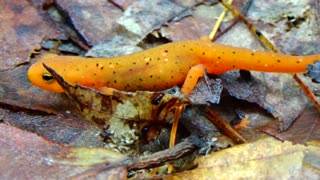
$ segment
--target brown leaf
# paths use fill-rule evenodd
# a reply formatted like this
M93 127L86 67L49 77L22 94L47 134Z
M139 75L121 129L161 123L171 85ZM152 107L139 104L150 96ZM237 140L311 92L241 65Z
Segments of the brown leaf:
M218 16L222 8L221 6L217 7L218 6L210 6L200 5L194 9L194 12L189 12L189 16L182 19L178 21L172 22L167 26L163 26L160 30L161 34L165 37L173 41L186 40L196 40L203 36L208 36L211 30L212 24L214 21L213 19ZM188 31L185 30L188 29Z
M262 32L278 46L284 52L295 54L309 54L319 52L319 43L315 42L320 38L317 29L318 24L316 16L318 12L316 4L309 1L302 1L293 6L291 1L276 2L266 3L258 1L254 1L249 12L249 16ZM47 92L31 87L26 78L26 68L21 66L21 69L17 68L17 71L7 71L0 75L0 98L1 104L9 105L15 107L19 107L19 110L25 107L28 109L35 109L47 112L61 113L71 109L73 107L65 104L69 100L61 101L65 96ZM286 90L287 82L289 83L288 89L291 89L292 82L282 76L256 75L254 82L243 82L249 84L234 89L239 91L237 95L250 99L259 100L261 106L271 111L275 109L275 116L285 116L285 114L289 114L288 118L292 119L297 113L294 108L298 108L295 103L287 102L292 97L295 102L299 101L300 95L297 94L298 90ZM64 143L72 142L79 137L89 137L82 133L78 133L88 126L79 123L79 126L75 126L79 119L72 117L60 116L52 118L43 118L36 114L27 115L22 112L17 114L6 114L0 118L8 119L12 122L20 120L21 126L18 121L15 125L29 129L39 133L49 134L45 137L55 138ZM39 31L43 34L30 35L28 28L22 28L23 31L19 31L20 34L29 34L28 38L23 38L19 39L11 37L13 31L9 31L5 30L2 37L4 44L2 47L4 53L8 52L12 57L5 59L9 62L10 66L0 66L7 69L17 66L15 65L11 66L11 61L18 65L20 62L16 63L11 59L21 59L20 54L18 58L13 51L22 47L26 47L25 42L32 42L36 39L38 44L39 40L45 36L55 38L55 33L53 36L50 30L43 28L44 24L49 24L44 18L45 22L36 20L37 28L32 30L31 32ZM199 38L199 36L207 35L208 33L202 34L198 32L208 32L209 28L213 25L213 19L199 20L209 14L197 9L197 16L202 17L198 19L187 17L187 23L178 27L178 31L174 30L170 30L168 34L162 33L161 35L170 39L182 39L186 37ZM263 50L260 44L254 36L247 29L242 23L239 23L216 42L237 46L247 47L247 48ZM91 24L93 28L84 26L76 16L76 12L72 6L73 9L66 10L67 13L71 12L75 13L69 16L75 18L74 22L78 23L83 26L77 26L78 31L92 41L89 35L95 34L95 31L99 31L106 23L102 21L103 25L99 24L94 24L94 19L86 18L87 24ZM303 163L315 169L308 169L304 168L304 173L311 173L309 177L320 177L313 174L319 167L317 162L312 162L312 160L316 161L320 156L316 153L320 150L316 147L310 146L309 152L304 158ZM196 115L200 114L203 107L198 107L198 109L192 113L186 112L189 117L194 123L188 124L191 130L203 130L205 134L211 133L211 126L202 122L204 121L197 121L198 117ZM123 130L118 132L128 132L124 136L116 139L122 143L128 141L130 145L131 140L137 137L135 132L130 131L130 125L123 126L120 122L118 129ZM5 6L0 6L6 11L0 11L0 18L7 18L0 22L0 28L8 27L8 9L18 10L27 6ZM264 113L260 110L249 114L250 122L250 128L264 121L263 117ZM215 167L205 167L203 171L213 172L217 171L230 173L237 172L241 175L240 170L234 171L221 170ZM309 131L303 130L302 134L307 136L298 136L301 138L310 139L307 133L311 133L311 137L318 137L315 130ZM17 20L22 19L26 23L33 23L30 14L24 14ZM255 150L250 149L243 152L250 153L266 149L265 146L254 147ZM194 31L198 36L190 35L187 33L192 30L195 26L200 27L200 31ZM77 133L73 136L64 134L64 124L67 127L68 131ZM127 43L129 41L121 41L127 37L121 35L123 29L121 29L120 35L114 39ZM93 171L88 170L82 173L86 175L99 172L99 167ZM11 45L13 41L23 45L16 48L17 44L10 46L11 51L7 50L6 45ZM289 126L292 121L283 120L283 127ZM19 161L15 161L15 166L11 164L11 170L20 166ZM225 112L229 117L233 118L233 109ZM8 150L13 151L20 148L20 143ZM301 153L291 159L295 161L301 159ZM229 83L238 83L236 78L231 77ZM244 101L237 101L237 106L243 107ZM294 95L284 96L280 95L285 91ZM257 107L252 105L248 111L255 111ZM236 103L224 104L220 106L234 106ZM286 110L288 104L293 105L293 109ZM263 160L271 166L268 158L263 158ZM7 146L1 146L0 150L7 150ZM0 137L8 138L9 132ZM200 128L196 129L192 124L198 124ZM31 159L28 163L38 162L37 160ZM50 131L50 127L56 127L52 133ZM20 133L18 137L24 137L25 133ZM294 132L288 135L290 136L295 133L299 134L299 130ZM215 160L224 160L224 158L216 157ZM179 35L172 35L171 32L178 32ZM198 7L209 11L211 8ZM268 169L272 173L276 172L275 169ZM270 91L265 91L265 87L270 87ZM312 119L312 115L309 116L304 114L302 115ZM300 126L305 126L305 123L310 123L304 121ZM29 8L22 9L24 13L26 9L32 11ZM41 14L42 10L38 10L37 14ZM315 128L318 124L311 123ZM105 16L97 19L107 19ZM263 82L263 85L259 85L257 82ZM262 97L268 97L266 102ZM24 125L21 121L27 119ZM293 116L287 112L294 112ZM93 37L97 41L101 39ZM62 135L59 137L59 129ZM120 119L114 118L116 122ZM81 8L86 9L82 4ZM101 9L95 6L91 10L96 8ZM114 22L107 22L108 25ZM156 24L158 27L163 24ZM258 87L251 87L256 84ZM8 156L14 159L15 156ZM128 109L123 109L126 113ZM252 121L257 124L252 125ZM51 121L55 121L54 123L50 124ZM34 121L31 120L34 115ZM240 168L246 168L245 165ZM295 164L291 166L297 167ZM205 177L209 177L207 173ZM216 133L212 136L216 136L217 132ZM249 163L250 166L250 159L248 159ZM221 177L224 177L221 172ZM86 31L82 30L84 27ZM250 90L249 93L245 91ZM268 106L269 103L273 105ZM43 171L46 172L48 168ZM186 3L191 2L188 0ZM291 20L293 16L293 22ZM111 20L117 20L115 18ZM89 28L91 31L87 31ZM144 44L142 46L148 46ZM30 142L25 139L26 142ZM25 60L24 56L22 59ZM274 91L277 93L272 93ZM287 103L282 103L286 101ZM228 164L223 165L228 166Z
M220 98L223 88L222 84L220 79L208 79L207 75L205 75L204 78L200 78L196 86L192 92L190 93L189 97L193 105L200 104L204 105L205 104L209 105L209 103L214 104L219 104L220 100Z
M203 36L209 36L210 33L213 27L221 13L224 7L218 3L213 5L209 3L205 4L193 1L187 2L189 1L178 1L185 6L194 7L189 12L189 16L174 22L170 22L168 26L164 26L160 29L161 35L173 41L190 40L197 40ZM244 15L248 9L250 5L250 1L241 1L243 0L234 2L235 8L239 9ZM233 19L229 13L224 20L225 23L220 27L220 31L223 31L234 23L229 21ZM199 3L199 7L194 5Z
M183 7L168 0L146 0L142 1L135 1L127 8L122 17L117 20L118 23L127 29L130 34L133 38L132 39L136 42L135 45L139 42L155 29L160 28L164 24L184 11L186 8Z
M30 114L23 112L15 112L7 110L0 108L0 117L4 122L4 123L12 125L16 127L30 131L47 138L55 142L60 143L76 146L81 146L102 147L102 141L100 135L101 130L86 121L78 115L73 114L69 114L51 115L40 113L38 114L34 113Z
M319 53L319 41L318 43L319 36L318 32L313 30L318 28L316 13L312 12L318 12L317 6L311 1L300 1L292 5L293 2L289 1L267 3L267 4L261 1L253 1L251 12L248 16L251 21L263 34L267 36L280 51L289 54L312 54Z
M2 71L15 68L17 66L25 63L29 61L28 57L30 52L32 52L35 47L39 47L40 43L45 36L55 38L64 36L62 33L50 24L50 21L44 20L40 13L33 5L30 1L3 1L0 10L0 27L1 31L0 38L1 45L0 52L1 55L0 60L0 71Z
M191 102L189 100L185 95L180 92L175 92L171 94L163 92L150 92L146 91L128 92L119 91L112 89L112 95L104 94L96 90L76 84L75 87L67 82L52 69L44 64L47 69L57 81L64 89L67 95L73 100L83 116L89 121L102 128L106 128L107 140L109 148L115 148L121 152L128 154L140 154L139 147L139 137L144 126L153 122L164 123L173 117L175 108L180 105L185 106Z
M61 0L57 0L56 4L63 14L67 15L67 18L71 20L71 23L79 33L89 45L101 44L101 43L109 41L118 33L117 26L115 20L119 18L122 14L121 10L113 4L109 2L104 0L92 1L75 1Z
M2 137L0 140L0 163L4 165L0 167L0 171L1 177L6 179L9 178L19 179L24 178L35 178L46 179L51 178L55 179L66 178L70 178L80 176L84 173L88 173L88 171L92 171L96 172L90 175L94 177L99 176L99 172L95 170L106 167L106 164L109 164L121 161L127 157L123 155L106 149L98 148L78 148L65 146L51 142L36 135L4 124L0 124L0 136ZM118 177L126 178L126 170L120 168L120 169L109 170L113 173L116 173ZM109 174L103 178L109 177L113 174Z
M320 155L320 147L317 145L309 146L297 145L293 145L289 142L281 142L269 137L269 138L262 139L251 143L240 145L204 156L197 158L198 167L193 170L166 176L166 178L184 179L235 179L249 178L262 179L272 179L281 177L286 179L291 178L305 178L312 177L316 179L320 177L319 171L315 171L311 170L317 166L317 161L313 158L319 159Z
M42 90L32 85L27 78L27 66L22 66L11 70L0 72L0 103L12 106L16 108L29 109L51 113L60 114L66 111L77 112L76 108L67 100L65 95Z
M265 109L280 121L280 130L286 130L299 115L307 104L308 100L300 88L293 79L292 75L283 74L261 73L253 73L253 77L251 79L247 80L241 77L239 73L234 71L223 74L220 78L224 81L222 81L224 86L228 91L231 95L237 98L258 104Z
M121 7L122 10L128 9L126 8L133 2L135 1L133 0L110 0L110 1L120 7Z
M270 124L259 128L260 130L269 134L281 140L294 141L292 142L303 144L312 141L319 141L320 139L320 130L319 132L320 124L320 115L318 111L313 107L307 107L302 113L299 118L296 119L296 120L288 130L284 132L280 132L278 131L278 127L274 124Z
M108 95L94 89L77 84L74 86L65 81L64 79L51 68L44 64L45 67L65 90L67 94L76 104L84 116L90 121L100 126L104 127L107 122L106 122L111 116L123 119L137 121L152 121L156 120L161 121L165 120L172 109L179 105L186 105L190 103L189 99L182 93L175 91L173 94L161 92L150 92L146 91L126 92L119 91L114 89L109 89L112 91L112 95ZM123 112L124 108L128 112Z

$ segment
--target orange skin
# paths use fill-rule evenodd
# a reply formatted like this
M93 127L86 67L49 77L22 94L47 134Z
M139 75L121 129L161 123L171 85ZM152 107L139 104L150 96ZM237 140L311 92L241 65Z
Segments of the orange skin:
M73 56L61 56L49 54L45 56L38 62L32 65L28 71L28 77L32 84L49 91L60 92L64 91L43 66L43 63L52 68L68 82L74 85L76 83L102 91L106 88L113 88L118 90L127 91L145 90L154 91L164 90L177 85L183 85L181 91L188 95L193 89L197 82L198 78L203 76L205 69L210 74L220 74L230 70L238 69L268 72L275 72L290 73L305 72L307 64L313 64L315 60L320 60L320 55L298 56L293 56L269 52L255 51L253 50L222 45L200 40L194 41L183 41L170 43L146 50L128 55L110 58L89 58Z

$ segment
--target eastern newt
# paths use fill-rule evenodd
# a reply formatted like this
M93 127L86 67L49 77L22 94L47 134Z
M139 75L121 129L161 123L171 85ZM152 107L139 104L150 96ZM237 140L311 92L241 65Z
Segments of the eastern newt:
M222 45L201 40L196 40L192 41L183 41L170 43L146 50L128 55L109 58L89 58L73 56L61 56L49 54L45 56L38 62L32 65L28 71L28 75L29 79L34 85L44 89L56 92L62 92L64 91L43 66L43 63L52 68L67 81L72 84L76 83L94 88L100 90L106 87L126 91L146 90L155 91L167 89L177 85L182 85L182 92L189 94L193 89L196 84L199 77L203 76L205 69L210 74L220 74L230 70L238 69L268 72L279 72L288 73L305 72L307 68L307 64L313 64L315 60L320 60L320 55L298 56L294 56L269 52L257 51L253 50Z

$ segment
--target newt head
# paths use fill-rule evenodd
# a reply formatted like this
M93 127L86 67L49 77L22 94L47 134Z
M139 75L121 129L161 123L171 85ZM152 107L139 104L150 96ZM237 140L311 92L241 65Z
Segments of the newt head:
M40 88L51 91L56 92L64 92L63 88L62 88L49 72L46 69L43 65L44 64L51 66L50 65L50 61L54 61L53 58L54 57L58 55L49 54L47 55L46 55L38 62L32 65L29 69L27 74L28 76L29 81L34 85Z

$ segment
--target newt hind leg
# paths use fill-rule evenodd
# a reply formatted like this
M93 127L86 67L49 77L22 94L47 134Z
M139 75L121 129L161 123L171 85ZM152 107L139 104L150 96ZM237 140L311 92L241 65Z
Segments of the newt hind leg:
M195 66L192 66L187 75L181 90L184 94L189 95L197 84L199 78L204 76L205 66L201 64ZM181 105L176 108L176 109L171 131L169 147L173 147L175 143L176 136L178 125L179 120L182 112L183 112L184 107L185 106ZM173 165L171 162L168 167L168 173L171 173L173 170Z
M205 68L206 67L202 64L198 64L198 65L191 67L191 68L188 73L183 85L181 89L181 93L182 92L187 95L189 95L192 91L196 85L198 81L199 78L204 76Z

